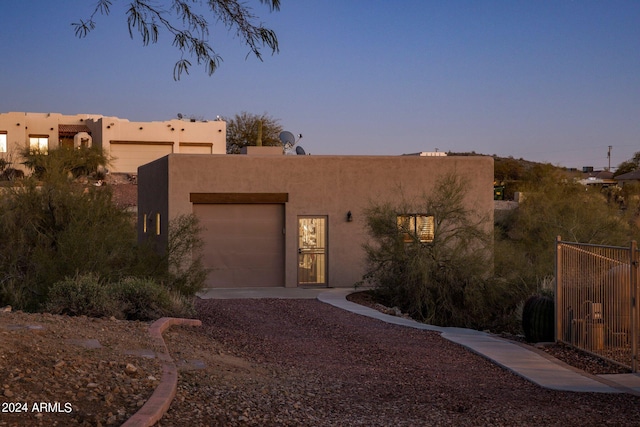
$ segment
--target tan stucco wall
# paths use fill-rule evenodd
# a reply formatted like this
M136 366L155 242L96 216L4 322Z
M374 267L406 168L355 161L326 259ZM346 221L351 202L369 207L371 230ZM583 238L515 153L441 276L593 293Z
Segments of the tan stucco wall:
M226 121L204 121L176 120L145 122L131 122L125 119L92 114L64 115L56 113L9 112L0 114L0 132L7 132L7 153L0 153L0 158L12 158L15 168L25 170L20 163L19 153L28 143L30 135L47 135L49 139L49 149L57 149L59 141L58 125L86 125L91 131L93 145L102 147L107 155L111 156L111 141L138 142L142 144L158 142L171 144L173 153L180 153L180 144L211 144L211 152L215 154L226 154ZM118 159L114 159L109 168L111 172L136 173L137 166L122 168Z
M175 154L139 168L139 211L144 212L158 209L168 213L169 218L192 212L190 193L288 193L288 201L285 205L285 286L293 287L297 286L297 218L301 215L326 215L328 219L328 273L329 287L349 287L362 278L364 264L362 246L367 237L364 227L364 210L374 202L389 202L395 204L416 199L432 191L438 177L453 171L468 182L468 190L466 204L487 217L489 228L493 223L493 161L492 157L333 156L204 156ZM155 188L151 181L161 182L163 172L168 175L168 195L165 206L159 206L158 202L164 198L162 184ZM346 222L347 211L353 212L353 222Z
M174 120L154 122L133 122L113 117L105 117L98 120L98 126L101 130L101 141L102 147L108 155L111 155L112 147L112 141L124 141L128 143L171 143L173 153L180 153L180 143L212 143L212 154L226 154L226 121L198 121L194 122L183 120ZM135 173L135 170L124 170L119 164L118 159L114 159L110 169L114 172L120 172Z

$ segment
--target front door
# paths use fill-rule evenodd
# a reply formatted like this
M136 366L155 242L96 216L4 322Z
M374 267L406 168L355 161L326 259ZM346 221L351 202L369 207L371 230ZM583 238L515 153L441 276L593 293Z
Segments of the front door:
M326 285L326 274L327 270L326 253L327 232L326 227L326 217L298 217L298 285Z

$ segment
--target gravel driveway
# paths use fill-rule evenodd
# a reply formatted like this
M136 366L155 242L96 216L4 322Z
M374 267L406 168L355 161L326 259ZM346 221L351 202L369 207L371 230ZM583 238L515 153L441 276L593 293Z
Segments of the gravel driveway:
M573 393L550 391L531 384L432 332L399 327L344 311L315 300L244 299L240 300L202 300L198 302L199 317L203 322L203 328L173 328L164 335L171 353L181 366L178 394L159 426L232 426L236 425L321 426L392 426L469 425L493 426L536 425L588 426L593 425L640 426L640 398L632 395Z

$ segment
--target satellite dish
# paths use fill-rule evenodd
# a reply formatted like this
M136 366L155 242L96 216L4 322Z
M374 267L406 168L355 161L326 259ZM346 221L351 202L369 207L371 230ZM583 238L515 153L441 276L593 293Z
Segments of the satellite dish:
M296 141L295 142L295 137L291 132L287 131L284 131L279 134L279 138L282 143L285 150L289 150L290 149L295 145Z
M296 146L296 148L295 150L297 155L305 155L306 153L304 149L300 146Z
M182 118L183 120L183 115L182 113L178 113L177 116L177 118L181 120Z

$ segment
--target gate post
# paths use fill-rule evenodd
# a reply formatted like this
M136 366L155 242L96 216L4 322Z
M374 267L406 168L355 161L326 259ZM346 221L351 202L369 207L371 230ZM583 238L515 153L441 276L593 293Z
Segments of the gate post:
M555 342L566 339L563 335L564 326L563 323L564 318L563 314L562 305L563 298L562 291L562 263L561 240L561 236L557 236L556 240L555 281L556 283L554 295L555 301Z
M632 372L638 372L638 334L640 331L640 319L638 315L637 303L636 303L638 295L638 250L637 243L634 239L630 244L629 265L629 274L631 313L631 344Z

